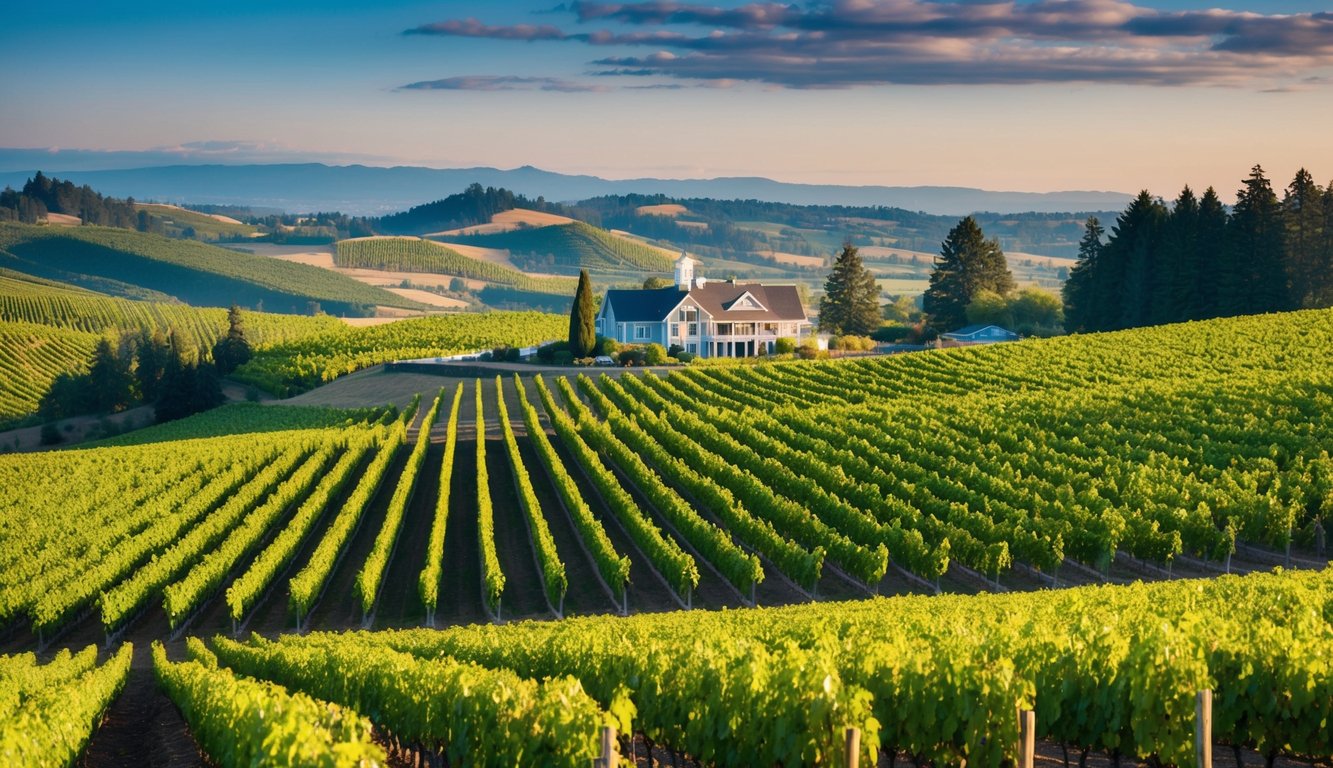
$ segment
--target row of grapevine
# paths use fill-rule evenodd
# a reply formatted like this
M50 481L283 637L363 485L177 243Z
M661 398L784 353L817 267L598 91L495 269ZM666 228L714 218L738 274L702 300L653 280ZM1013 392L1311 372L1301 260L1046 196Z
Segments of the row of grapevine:
M617 725L629 731L633 711L623 699L613 699L610 706L599 706L572 677L557 674L538 682L507 671L459 662L447 657L423 658L391 650L369 640L374 635L344 634L337 635L287 636L276 642L255 638L245 644L219 638L212 645L221 662L242 674L264 679L369 715L376 725L401 742L444 756L448 765L509 766L517 765L584 766L598 754L598 732L603 725Z
M428 658L446 655L531 676L573 674L599 702L628 688L636 709L635 724L650 740L688 753L705 764L732 765L823 763L838 754L845 726L862 728L862 762L876 765L879 748L937 763L998 767L1011 758L1018 734L1017 709L1036 710L1036 735L1071 747L1177 765L1193 764L1195 694L1212 689L1214 739L1256 750L1269 759L1280 754L1327 756L1333 744L1327 721L1333 709L1333 634L1326 616L1333 572L1290 572L1000 595L905 597L699 614L575 618L560 623L461 627L433 632L399 631L364 637L384 646Z
M336 452L344 447L335 443L326 443L315 451L300 468L283 481L262 504L254 508L181 579L164 589L164 606L172 629L180 626L202 602L221 586L228 573L257 546L267 532L280 521L288 509L302 500L312 489Z
M639 453L620 439L612 429L594 419L586 407L575 398L566 398L575 414L580 435L618 468L682 538L702 557L706 559L743 595L753 595L756 584L764 579L762 566L756 556L745 551L725 532L698 514L688 502L647 465ZM601 392L593 388L582 388L603 412L609 414L612 407ZM560 379L561 384L567 386L565 379ZM581 377L580 384L588 380Z
M450 275L511 286L520 290L556 294L572 294L577 282L571 278L552 278L533 277L506 265L474 258L462 254L445 244L413 237L376 237L338 241L334 255L336 266L405 272L418 272Z
M822 547L807 549L781 534L769 520L756 517L726 488L717 482L711 473L698 471L699 467L706 466L707 458L701 453L673 453L641 426L641 422L652 422L657 418L638 401L628 396L627 389L642 385L637 377L624 377L624 386L607 377L602 384L630 414L628 418L607 405L604 410L611 430L631 449L640 455L676 484L686 489L694 499L721 521L738 540L770 560L781 572L798 585L808 590L814 589L821 575L825 552Z
M443 565L443 555L451 495L451 490L458 431L458 418L463 395L464 386L461 381L455 390L447 421L445 449L439 477L439 492L436 500L431 528L428 536L426 563L419 578L419 594L427 613L428 623L433 624L434 613L437 606L439 587Z
M399 421L392 428L355 487L332 522L304 567L289 582L290 605L299 625L302 617L307 615L323 590L335 566L344 553L346 545L361 522L366 509L376 494L391 462L405 441L406 427Z
M562 503L571 518L583 544L589 553L602 580L617 601L623 602L629 578L630 560L617 552L601 522L596 518L561 458L553 447L537 412L528 399L521 377L515 374L514 381L520 399L526 431L543 467L556 489Z
M405 513L415 491L421 468L424 464L430 440L430 435L444 398L445 389L441 388L424 416L415 442L402 473L399 477L371 551L356 578L355 587L363 615L369 614L380 591L384 574L397 541Z
M535 378L536 386L556 433L581 469L591 481L604 501L639 549L643 552L652 566L666 581L679 598L688 604L699 579L698 567L693 558L662 532L645 514L611 471L604 466L597 454L580 435L576 424L555 402L541 375ZM565 390L565 397L573 397L572 392Z
M226 599L233 621L240 622L271 584L281 569L288 565L300 546L340 492L353 476L366 454L375 446L376 435L365 435L350 444L334 466L325 474L311 494L274 539L251 564L226 590Z
M28 658L13 663L9 657L0 657L0 690L18 697L20 705L15 711L0 716L0 764L33 768L64 768L73 764L84 749L102 715L122 689L129 674L133 647L127 643L101 665L92 667L97 651L90 647L76 657L59 657L44 667L34 666ZM54 664L59 670L46 669Z
M521 457L518 444L514 434L505 402L502 377L497 375L495 381L495 388L502 432L522 508L540 568L544 590L548 601L558 616L563 616L563 603L568 584L564 563L560 558L530 477Z
M354 712L300 693L290 693L280 685L239 676L218 666L216 658L196 637L188 639L191 660L177 663L170 662L162 645L155 642L152 649L154 668L158 682L181 712L195 740L214 764L223 768L246 768L257 765L280 767L317 765L332 768L363 768L384 763L386 754L372 739L371 722Z
M481 379L475 381L475 454L477 470L477 511L480 561L482 568L482 582L483 596L488 610L498 618L501 607L501 600L506 582L506 578L499 561L495 543L494 518L488 468L486 464L486 426L483 405Z
M673 257L660 250L626 237L622 237L582 222L575 221L568 224L521 229L491 234L451 236L456 242L484 247L506 249L538 266L543 264L569 268L628 268L653 272L670 273Z
M250 361L237 370L233 377L282 396L297 394L364 368L391 361L421 359L490 350L501 346L521 347L564 337L568 330L567 316L534 312L489 312L419 318L351 330L337 335L284 342L258 351Z

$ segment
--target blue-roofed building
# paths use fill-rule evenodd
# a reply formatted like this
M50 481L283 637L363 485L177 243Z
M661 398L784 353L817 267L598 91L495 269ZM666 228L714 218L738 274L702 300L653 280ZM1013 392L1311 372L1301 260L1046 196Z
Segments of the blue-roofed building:
M976 324L964 327L951 332L941 334L940 338L947 344L959 346L1018 341L1021 337L1016 333L999 326L991 324Z
M711 281L695 274L696 261L683 252L675 265L675 285L669 288L633 290L612 289L607 291L595 320L597 333L627 344L660 344L665 347L678 345L686 351L704 357L745 357L772 352L777 338L791 338L798 343L812 334L812 327L795 285L776 286L730 281Z

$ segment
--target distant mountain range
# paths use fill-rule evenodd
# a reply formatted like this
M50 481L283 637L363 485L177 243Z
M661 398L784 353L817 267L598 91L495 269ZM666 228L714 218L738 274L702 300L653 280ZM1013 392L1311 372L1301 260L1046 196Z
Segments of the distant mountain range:
M0 175L0 186L20 187L36 170L94 188L111 196L175 203L233 205L280 209L290 212L337 211L354 215L380 215L445 197L473 183L504 188L532 198L540 196L553 201L574 201L605 195L637 193L662 194L677 198L749 199L805 205L887 206L939 215L959 216L981 211L1004 213L1110 211L1122 210L1133 198L1126 193L1095 191L1067 191L1044 193L990 191L963 187L906 187L797 184L756 177L677 180L646 178L614 181L593 176L563 174L526 166L510 170L483 167L460 169L319 164L174 165L117 169L66 169L55 166L63 159L60 152L47 158L51 165L30 168L15 164L36 162L31 150L0 150Z

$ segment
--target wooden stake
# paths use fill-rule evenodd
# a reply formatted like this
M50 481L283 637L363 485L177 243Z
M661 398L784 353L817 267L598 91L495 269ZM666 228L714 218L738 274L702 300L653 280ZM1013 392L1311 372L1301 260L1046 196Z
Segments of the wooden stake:
M618 745L616 739L616 728L609 726L604 726L601 730L601 757L599 758L602 768L614 768L618 763Z
M1205 689L1198 692L1196 697L1195 762L1196 768L1212 768L1212 689Z
M1035 752L1035 712L1031 710L1022 710L1019 716L1019 728L1020 732L1018 768L1033 768Z
M846 764L847 768L859 768L859 760L860 742L861 734L859 729L855 727L850 727L846 729Z

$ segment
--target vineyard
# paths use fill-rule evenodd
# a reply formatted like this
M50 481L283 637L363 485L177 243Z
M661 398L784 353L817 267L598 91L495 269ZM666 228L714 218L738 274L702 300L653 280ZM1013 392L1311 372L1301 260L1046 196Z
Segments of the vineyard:
M369 315L376 305L421 309L426 307L382 289L369 286L329 270L247 254L197 242L180 240L126 230L100 227L54 228L8 223L0 224L0 268L101 290L104 285L127 291L145 290L202 306L227 306L233 303L253 307L261 304L270 311L307 314L313 301L332 314Z
M451 236L459 243L484 247L505 249L526 268L537 270L557 267L569 270L586 269L631 269L669 274L674 260L660 250L578 221L569 224L519 229L492 234Z
M112 297L63 285L0 274L0 424L12 423L31 415L57 375L84 371L101 334L172 332L195 349L209 349L227 330L227 310L214 308L197 308L177 303L137 301ZM250 312L245 314L246 335L254 346L261 349L284 341L340 335L348 330L342 322L329 316L307 317Z
M287 755L328 748L328 765L423 759L484 764L584 765L606 752L602 728L621 733L620 752L680 753L702 765L848 764L846 729L858 728L861 765L897 759L998 767L1013 759L1021 709L1036 712L1036 737L1065 748L1178 766L1194 762L1196 693L1212 690L1211 740L1269 758L1333 755L1333 571L1320 568L1333 509L1333 311L1232 319L1099 335L882 358L687 368L660 373L441 380L405 408L326 409L236 405L82 450L0 457L0 618L10 651L133 641L201 746L218 765L249 765L260 743ZM517 313L412 321L346 334L339 353L312 341L279 343L274 358L341 372L405 350L431 355L505 334L560 335L565 318ZM93 654L57 658L64 680L106 669L106 682L80 687L88 712L103 711L118 668ZM22 653L0 659L0 671L45 669ZM28 731L46 726L0 714L4 727Z
M552 278L532 277L511 267L466 256L444 244L413 237L375 237L377 238L344 240L337 243L333 262L340 267L409 272L421 272L450 275L508 286L525 291L565 295L574 293L576 282L569 278Z

